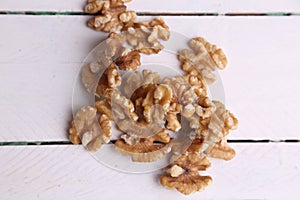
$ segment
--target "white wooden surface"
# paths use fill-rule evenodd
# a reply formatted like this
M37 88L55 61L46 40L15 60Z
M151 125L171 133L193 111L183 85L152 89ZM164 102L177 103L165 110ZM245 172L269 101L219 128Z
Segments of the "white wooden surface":
M296 199L299 194L298 187L300 183L300 160L298 156L300 149L300 145L290 144L237 144L232 145L237 151L237 157L231 161L227 161L213 160L213 166L204 174L210 174L213 178L213 183L203 192L194 194L190 196L185 196L175 191L168 190L160 186L158 179L160 172L145 174L128 174L115 171L101 165L89 156L82 147L76 146L6 147L2 147L0 153L1 160L0 161L1 182L0 189L1 198L6 200L22 198L23 199L54 199L59 197L59 199L106 199L142 199L149 200L158 198L161 199L172 199L176 200L183 199L218 199L222 200L233 199L270 199L274 200L289 199Z
M293 12L295 13L300 11L300 2L297 0L272 0L272 3L268 0L247 0L249 1L231 0L183 0L151 0L150 2L146 0L133 0L132 2L127 4L129 9L135 10L138 12L143 12L156 13L160 12L165 13L203 13L207 12L216 13L254 13L277 12ZM16 0L1 0L0 6L0 10L5 11L59 11L82 12L82 8L85 4L85 0L42 0L44 1L36 0L24 0L20 1Z
M229 137L233 139L273 139L300 138L298 127L298 118L300 114L299 95L300 86L299 81L300 72L299 68L300 42L299 38L300 30L296 24L300 24L300 17L187 17L169 16L164 18L172 29L191 37L202 35L223 48L228 56L230 64L226 70L221 72L226 94L226 105L240 118L240 128ZM0 15L0 22L4 28L1 32L0 45L1 53L0 58L1 74L0 85L5 86L0 88L0 96L5 97L0 99L0 141L33 141L52 140L57 141L66 140L67 122L71 120L71 99L73 83L82 60L95 45L104 38L105 34L90 30L84 26L89 17L75 16L38 16Z
M237 150L237 157L229 162L214 160L212 167L207 173L213 176L213 183L206 191L186 197L174 191L166 190L159 185L157 177L158 173L138 175L120 173L103 166L95 161L82 147L72 145L42 146L0 146L0 199L99 199L134 199L138 198L149 199L281 199L296 199L300 194L298 187L300 183L300 160L299 155L300 143L236 143L231 145ZM221 73L226 95L226 104L240 119L240 128L230 135L230 139L300 139L299 131L300 97L299 92L300 58L300 16L268 16L260 17L254 16L216 17L194 16L169 16L165 18L171 29L189 37L202 36L224 48L229 60L228 69ZM37 15L0 15L1 32L0 37L0 142L21 141L66 141L67 122L71 120L71 93L74 80L81 61L94 46L105 37L105 34L90 30L85 25L90 16L61 15L57 16ZM221 14L232 13L300 13L300 4L299 0L250 0L241 2L237 0L197 0L181 1L177 0L159 1L133 0L128 7L142 13L186 13L191 14L208 12ZM21 12L25 11L80 12L86 0L40 0L0 0L0 11ZM146 16L138 19L146 19L151 18Z

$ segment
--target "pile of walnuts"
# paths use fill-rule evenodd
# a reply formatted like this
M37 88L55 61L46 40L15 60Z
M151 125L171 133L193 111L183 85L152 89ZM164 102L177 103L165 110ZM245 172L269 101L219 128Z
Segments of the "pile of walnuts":
M112 129L113 123L123 134L114 143L116 149L123 155L131 157L132 161L139 162L153 162L166 156L171 155L170 165L164 169L164 174L160 177L160 181L163 186L170 189L175 189L184 194L190 194L194 192L204 190L212 181L211 176L201 176L199 172L207 169L211 165L209 157L231 160L235 155L235 151L228 146L226 137L231 129L237 129L238 121L234 115L225 108L224 104L218 101L211 100L208 95L207 86L215 81L215 76L213 72L217 69L225 69L228 60L222 50L200 37L191 39L188 44L190 48L178 51L178 57L184 75L179 76L162 78L158 73L150 70L136 71L141 64L141 54L157 54L164 48L160 41L169 39L170 35L169 28L163 20L159 18L146 22L136 22L136 12L127 10L124 4L131 0L89 0L85 8L86 13L101 13L90 20L88 24L92 29L109 32L104 49L97 52L97 61L85 65L81 72L81 79L88 92L93 93L97 99L94 106L86 106L80 109L74 117L69 132L69 138L72 143L85 145L89 151L98 151L102 145L111 142ZM189 147L181 151L170 132L179 134L189 139ZM122 75L126 71L126 79Z

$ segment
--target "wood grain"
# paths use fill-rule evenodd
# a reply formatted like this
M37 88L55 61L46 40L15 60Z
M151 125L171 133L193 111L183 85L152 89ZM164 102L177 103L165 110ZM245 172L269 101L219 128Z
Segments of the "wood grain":
M86 20L90 17L72 16L0 16L0 22L4 28L1 32L0 45L0 85L4 86L0 90L0 141L57 141L66 140L66 132L71 116L72 87L81 62L90 50L105 37L105 34L88 29L85 25ZM300 39L299 41L300 29L295 25L300 23L300 17L164 17L172 30L175 30L189 37L202 36L222 47L228 56L230 64L224 72L220 72L226 93L226 105L240 118L240 126L237 132L229 136L233 139L276 139L299 138L298 119L300 112L300 97L298 93L300 86L298 78L300 74L299 65Z
M300 149L300 144L237 144L232 145L237 151L237 155L235 159L231 161L213 160L212 167L204 174L210 174L213 178L213 184L208 187L204 192L194 194L190 196L184 196L177 192L165 189L159 185L158 178L160 172L156 172L148 174L132 174L122 173L108 168L97 162L80 146L41 146L19 147L1 147L0 154L1 178L0 191L2 199L65 199L114 199L122 197L122 199L138 199L140 198L150 200L155 198L166 199L271 199L275 200L285 198L292 199L296 199L300 194L298 187L300 183L300 160L297 155Z
M149 1L145 0L134 0L128 4L128 8L138 12L157 13L217 13L221 14L228 13L255 13L278 12L282 12L287 13L300 11L300 4L298 0L273 0L271 4L269 0L259 0L243 1L242 3L238 0L191 0L187 1L177 0L168 0L164 1L156 0ZM86 0L66 0L62 1L58 0L45 0L41 1L37 0L24 0L20 1L14 0L2 0L0 10L5 11L40 11L77 12L82 12L82 9L85 4Z

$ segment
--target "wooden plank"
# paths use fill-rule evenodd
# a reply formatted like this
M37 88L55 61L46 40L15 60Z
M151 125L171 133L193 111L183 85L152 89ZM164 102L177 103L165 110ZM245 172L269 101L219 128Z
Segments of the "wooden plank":
M71 119L71 106L72 88L80 63L90 50L100 41L104 38L105 34L88 29L85 24L89 17L75 16L2 16L0 18L2 26L0 41L0 86L0 114L0 141L54 141L67 140L66 135L68 123ZM300 63L299 57L300 47L300 30L297 25L300 21L300 17L197 17L164 17L172 29L182 33L188 37L203 36L222 47L225 51L229 59L228 69L221 73L226 93L226 105L240 118L240 127L235 133L230 135L230 139L273 139L300 138L297 123L300 112L300 97L297 92L300 88L299 79L300 71L298 67Z
M7 17L2 15L0 20L4 27L2 31L0 40L1 48L0 53L1 78L0 82L6 87L1 87L0 92L2 99L0 104L1 116L0 134L1 141L16 141L65 140L68 126L68 122L72 119L71 104L73 83L78 72L81 62L88 53L97 43L103 39L104 34L92 31L85 27L86 17L36 17L32 16L20 17L13 16ZM74 20L78 22L73 23Z
M162 1L158 0L152 0L151 2L144 0L134 0L128 4L128 8L138 12L161 13L204 13L208 12L213 13L254 13L277 12L300 12L300 4L298 0L273 0L272 2L265 0L255 0L242 2L238 0L199 0L191 0L187 1L175 0ZM2 0L0 11L40 11L77 12L82 12L82 9L85 4L86 0L67 0L63 1L55 0L46 0L42 1L36 0L24 0L20 1L14 0Z
M131 199L133 194L136 199L144 199L148 200L156 198L165 199L265 199L296 199L300 194L298 187L300 183L300 160L298 155L300 148L300 144L237 144L231 145L237 150L237 154L236 158L228 162L220 160L213 160L211 169L204 173L213 176L213 183L203 192L194 194L190 196L184 196L177 192L168 190L160 186L158 179L160 171L148 174L131 174L119 172L106 167L96 161L80 146L41 146L19 147L0 147L0 154L1 175L0 184L1 199L61 199L65 198L70 199L115 199L121 197L124 199Z

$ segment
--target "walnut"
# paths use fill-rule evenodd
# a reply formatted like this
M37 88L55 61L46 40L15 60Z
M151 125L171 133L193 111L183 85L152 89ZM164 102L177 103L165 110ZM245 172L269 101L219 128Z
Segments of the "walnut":
M199 132L207 131L208 127L209 120L210 120L212 115L215 110L215 105L209 98L204 96L200 96L197 100L196 102L191 103L184 105L181 114L181 116L188 120L192 129L196 129Z
M201 138L194 138L191 144L186 151L189 152L197 153L201 153L201 151L203 144L203 138L199 137Z
M114 63L111 63L109 67L105 69L105 70L100 77L96 87L95 94L96 96L100 97L104 95L105 95L106 91L112 88L114 88L120 86L122 80ZM82 77L86 76L84 75L86 74L82 74ZM95 80L97 82L96 78L92 79ZM84 82L83 78L82 79Z
M152 139L157 142L165 143L166 144L170 142L171 138L167 131L163 129L162 128L159 132L152 136ZM121 137L125 142L126 143L130 145L135 145L139 140L140 142L140 138L135 135L133 135L123 134Z
M207 97L203 95L199 96L195 95L195 90L190 89L197 84L199 84L201 88L204 84L198 80L187 80L192 77L187 78L187 76L183 77L176 76L178 77L168 78L163 81L163 83L168 84L172 88L173 92L176 96L182 103L183 108L180 114L190 122L190 128L197 130L189 137L192 139L203 137L203 144L201 144L201 148L198 153L206 152L210 152L214 145L220 141L228 132L231 127L235 128L237 122L236 118L225 109L224 105L216 101L212 101ZM167 121L178 122L174 120L176 115L167 113ZM193 83L186 84L186 81L192 82ZM166 128L170 128L169 122ZM228 122L228 126L224 124ZM194 82L194 86L190 86L193 84Z
M158 86L154 85L149 89L145 98L142 104L144 110L143 115L144 113L144 118L146 122L151 123L162 122L162 121L164 117L164 112L168 111L169 109L173 94L172 95L172 90L168 85L164 84L159 84Z
M136 121L138 118L137 114L134 111L134 105L131 101L131 100L126 98L126 97L121 95L120 91L114 88L111 88L106 90L104 96L106 99L107 103L104 103L100 101L99 106L101 106L105 105L106 107L107 108L103 107L103 109L111 109L111 110L113 114L113 118L116 122L123 119L128 118L132 120Z
M131 73L124 81L124 85L122 85L124 89L124 92L126 96L131 98L131 100L135 101L136 99L141 97L145 98L148 92L152 86L159 83L160 81L160 76L157 72L153 72L150 70L143 70L142 73L141 73L137 71Z
M225 160L230 160L235 157L235 150L230 147L227 143L227 139L225 138L224 138L222 140L215 145L214 146L211 150L207 151L206 152L208 156L215 158L219 158Z
M142 71L142 83L140 85L156 84L160 82L160 75L156 72L154 72L150 70L149 70L146 69Z
M170 104L169 109L168 113L169 112L172 112L176 114L180 113L182 110L182 105L178 102L176 96L175 98L174 94Z
M226 113L225 122L225 126L223 130L223 134L226 135L228 134L229 130L233 130L237 129L238 125L238 121L236 117L231 113L227 110Z
M156 88L157 90L157 85L152 85L147 92L147 94L144 100L143 101L142 105L144 109L144 115L145 119L149 124L151 121L151 108L153 107L154 103L154 95Z
M108 68L104 67L104 65L100 63L91 63L84 66L81 72L81 78L84 85L88 91L88 92L93 93L97 96L100 97L104 95L105 91L109 88L116 87L120 85L121 85L121 78L116 67L114 63L111 63L108 67Z
M213 72L216 68L223 69L226 67L227 61L226 57L221 49L217 49L215 45L212 45L202 38L194 38L189 41L189 45L193 51L186 49L181 50L178 57L182 64L182 69L187 73L195 75L200 74L205 81L209 84L215 82L215 76Z
M170 35L169 28L165 23L162 18L158 18L149 22L145 22L127 23L125 27L122 30L126 37L128 44L138 51L145 54L156 54L164 48L162 44L159 41L159 39L164 40L168 40Z
M216 45L213 45L211 44L203 38L201 37L196 37L198 38L193 38L193 39L189 41L189 46L197 53L202 51L202 45L203 45L216 65L219 69L225 69L228 61L222 49L216 47Z
M228 146L226 136L229 132L229 130L233 130L237 128L238 124L238 121L233 114L227 110L226 111L224 106L221 102L215 101L214 102L217 108L216 113L216 115L220 117L212 119L208 126L210 130L211 129L214 128L214 135L216 131L221 131L221 135L219 132L220 137L221 137L215 145L211 145L211 147L206 149L205 151L209 156L226 160L230 160L231 159L235 156L235 150ZM217 130L216 126L213 124L218 122L215 121L220 120L224 120L218 123L224 126L221 126L221 130L219 129Z
M201 134L199 135L204 138L203 146L202 147L201 152L203 152L207 153L211 152L215 145L216 144L223 140L224 138L228 133L230 129L236 128L237 124L237 119L225 108L224 104L218 101L212 101L215 107L215 110L210 117L205 119L201 118L200 119L200 125L197 131ZM231 153L233 156L234 152L233 154L231 150Z
M83 146L87 146L93 139L93 135L91 131L89 131L85 132L82 136L81 141L82 139L82 144Z
M124 47L124 46L126 39L124 35L125 34L120 34L113 32L111 32L108 36L108 37L105 41L105 50L104 54L99 53L99 58L100 56L101 60L110 59L114 60L118 57L122 55L124 52L128 51L128 49ZM105 57L103 56L100 55L105 55Z
M101 15L99 15L89 20L88 25L90 27L96 30L108 32L114 31L121 30L123 26L127 23L133 22L134 21L136 17L136 13L133 11L126 11L126 7L123 3L128 1L118 0L90 0L86 6L85 8L85 12L93 14L101 11Z
M190 86L185 77L181 76L176 76L174 77L170 77L166 78L161 82L164 84L168 85L172 90L174 96L181 105L187 105L187 104L195 102L198 97L196 93L195 92L194 88Z
M126 37L124 34L120 34L113 32L111 33L110 33L106 41L105 42L105 49L104 53L100 52L99 53L99 59L107 65L104 66L108 66L113 62L117 65L120 70L134 70L141 65L140 60L140 56L139 52L130 49L126 47L125 46Z
M125 5L123 4L129 2L132 0L88 0L88 1L84 9L86 13L95 14L95 13L108 10L111 7L120 6Z
M107 10L110 6L110 1L108 0L88 0L88 2L85 7L85 9L84 9L86 13L94 14L101 11L102 10Z
M139 142L140 138L135 135L133 135L123 134L121 137L121 139L123 139L125 143L131 145L131 146L137 144L135 143Z
M99 72L103 66L99 63L91 63L84 66L81 71L81 78L82 82L86 88L88 92L92 93L96 93L98 87L101 87L100 92L104 87L102 83L105 82L99 77L101 74ZM99 78L101 80L99 81L101 85L99 86L98 86L98 82Z
M110 135L110 129L111 131L110 124L108 118L104 115L101 116L99 122L96 120L96 116L97 110L94 108L88 106L84 106L86 107L81 108L76 114L72 123L72 126L70 130L70 135L69 137L72 142L77 143L80 141L79 138L82 138L82 144L86 146L87 146L88 150L93 151L95 151L100 148L101 144L106 143L109 141Z
M102 97L106 92L109 88L110 89L108 82L107 69L101 76L97 84L95 95L98 97Z
M215 109L213 102L210 106L204 107L196 103L192 103L194 104L189 104L185 106L181 114L184 117L190 122L190 127L196 129L200 130L204 126L202 126L201 122L207 118L210 118L212 115ZM204 99L208 99L210 98L204 97L203 97Z
M161 125L165 124L165 112L161 105L155 104L152 106L151 106L150 110L148 113L145 109L145 107L143 107L144 109L143 113L144 117L144 121L146 119L151 119L147 122L149 123L153 123Z
M204 81L201 75L197 74L198 75L188 74L184 76L184 77L189 84L194 90L195 94L198 96L207 96L207 89Z
M201 191L205 189L212 181L211 176L203 176L199 175L199 170L206 170L210 165L210 161L205 157L201 157L200 154L191 152L183 155L178 158L175 162L165 169L166 175L160 177L160 181L163 186L169 189L176 189L180 192L186 195L193 193L197 191Z
M190 103L190 104L185 105L183 109L181 114L186 118L189 118L193 116L196 110L195 106L194 105Z
M160 124L155 123L151 123L149 124L142 121L143 122L137 122L130 119L123 119L116 122L116 123L119 129L124 132L131 136L134 136L140 138L147 138L154 135L158 133L162 130L161 126L158 125Z
M176 113L172 112L168 112L166 115L166 119L167 123L166 128L169 130L176 132L180 130L181 129L181 125L177 118L177 117Z
M131 157L132 161L137 162L153 162L161 158L165 155L171 151L171 149L168 144L164 144L160 143L161 144L156 144L153 142L157 139L161 140L162 135L158 136L158 137L154 136L149 138L143 138L136 142L132 145L128 144L122 139L117 140L115 144L115 148L123 155ZM157 133L161 134L161 132Z
M86 106L82 108L75 114L74 119L75 128L79 134L79 135L84 131L90 127L95 123L96 119L96 114L97 112L95 108L88 106Z
M179 108L176 109L181 113L181 115L189 119L192 128L197 128L199 124L199 117L194 113L196 113L197 101L198 97L195 91L195 86L191 86L187 81L188 81L186 77L180 76L175 76L177 77L167 78L163 80L163 83L168 85L172 90L174 95L174 98L177 100L172 104ZM180 128L180 124L176 116L176 112L174 113L171 112L167 113L167 122L171 121L172 127L169 122L166 127L171 129L172 131L181 129ZM172 126L176 125L173 129Z
M181 105L178 101L176 96L173 95L171 100L170 105L166 113L166 119L167 123L166 124L166 128L171 131L176 132L180 130L181 128L181 123L178 118L178 117L182 110L182 106Z
M76 128L75 123L73 120L71 123L71 128L69 130L69 140L74 144L79 144L81 141L79 134Z
M102 114L99 118L99 123L103 133L103 137L106 144L107 143L110 141L111 135L111 128L112 130L110 119L104 114Z
M100 100L95 103L95 107L99 113L105 114L109 119L110 120L114 120L113 114L112 111L111 106L108 101L107 99L104 99Z
M164 18L159 17L155 19L150 21L149 24L149 26L157 29L157 33L154 34L157 34L158 38L160 38L165 41L169 39L170 35L169 27L166 25L163 19ZM148 40L151 40L151 38L148 38ZM148 36L151 37L151 36L152 35ZM153 31L152 34L154 33Z
M107 74L108 86L111 87L116 87L121 85L121 81L122 81L117 69L116 65L113 62L108 68L104 74L104 75Z
M82 145L86 146L89 151L98 151L102 144L105 144L109 142L110 141L111 131L111 126L110 122L106 116L104 115L102 115L99 119L99 124L96 124L96 123L92 125L92 131L87 131L89 132L84 133L82 138L84 138L85 135L88 134L88 140ZM101 131L101 134L96 135L92 133L96 132Z
M185 170L179 166L175 164L176 165L174 165L171 167L166 169L165 172L169 174L170 174L171 177L178 177L185 172Z
M120 70L134 70L138 68L141 64L140 59L140 55L137 51L133 50L134 51L127 52L123 55L117 58L115 62L117 66L118 66Z
M134 121L136 121L138 118L137 114L134 111L134 105L130 99L128 99L124 96L120 95L120 93L116 91L112 91L111 96L111 106L114 116L114 118L116 121L124 119L128 117L130 119Z
M144 85L135 90L135 91L131 96L131 100L136 103L135 104L136 112L139 116L139 121L145 121L148 123L157 123L163 125L165 122L165 114L166 110L164 109L170 109L170 106L168 106L168 99L165 103L163 99L159 100L159 96L156 100L155 97L155 92L158 87L158 85L151 83L152 84Z
M131 96L135 91L135 90L141 86L142 78L142 77L139 71L135 71L131 73L125 78L124 78L122 87L124 90L125 95L130 98ZM138 98L133 99L135 100Z
M153 140L157 142L165 143L166 144L170 142L171 138L168 132L164 129L162 129L162 130L158 132L154 135L152 137Z
M161 105L164 110L168 110L170 106L171 101L173 96L172 90L168 85L164 84L159 84L155 91L154 92L154 103L157 104Z

